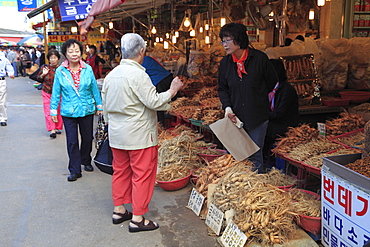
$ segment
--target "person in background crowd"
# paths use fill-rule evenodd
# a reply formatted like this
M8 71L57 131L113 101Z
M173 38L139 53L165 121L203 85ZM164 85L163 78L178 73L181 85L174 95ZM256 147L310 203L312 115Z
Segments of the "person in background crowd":
M10 48L10 50L7 57L12 66L13 66L14 74L15 77L18 77L17 63L16 59L17 55L15 51L14 52L14 48Z
M269 117L269 121L267 130L265 140L263 151L266 168L268 169L272 167L271 157L270 150L273 144L279 136L284 136L288 129L288 127L294 127L298 126L299 120L299 111L298 96L294 88L291 84L287 82L287 78L286 73L283 62L279 59L272 59L270 60L274 67L278 75L279 80L272 91L269 95L270 108Z
M0 47L0 53L2 53L6 58L7 56L7 51L4 47Z
M23 77L27 76L27 74L26 69L31 68L32 64L31 58L28 52L23 50L21 50L20 53L21 73Z
M99 67L99 63L105 64L105 60L98 56L97 54L97 50L96 46L92 45L90 46L89 47L89 54L86 59L87 64L89 64L92 68L96 79L102 78L101 77L101 75Z
M41 65L40 70L36 77L38 81L43 83L42 90L42 96L43 100L44 112L45 119L47 131L51 132L49 136L53 139L57 137L57 134L61 134L61 131L63 127L63 122L62 117L60 114L60 107L58 108L57 121L56 123L52 121L50 114L50 100L51 98L55 72L59 65L60 53L56 50L50 50L48 53L47 58L50 64L49 66L45 65Z
M28 52L30 55L31 60L32 62L31 67L34 63L35 64L37 58L35 49L34 48L30 48L28 51Z
M158 93L160 93L166 91L170 88L171 83L173 79L173 75L167 70L155 59L149 56L145 56L142 65L146 70L145 71L149 76L153 84L156 88ZM157 111L158 122L159 121L163 127L165 123L164 116L164 111Z
M14 79L14 70L8 59L6 58L4 53L0 51L0 126L7 126L7 112L6 108L7 90L6 79L4 78L8 75L11 79Z
M260 150L248 158L254 163L254 169L258 170L259 174L263 172L263 155L262 150L268 124L269 112L269 106L268 93L272 91L278 79L277 75L273 67L266 54L258 50L248 47L249 41L245 25L238 23L230 23L223 26L220 31L221 42L227 54L220 62L218 80L218 91L222 107L225 111L225 117L229 117L231 121L236 122L236 116L240 121L244 123L243 127L260 149Z
M66 136L68 156L69 156L69 163L68 167L70 174L67 179L70 183L82 177L81 170L81 165L84 165L85 171L92 172L94 167L91 164L91 156L93 136L93 123L94 113L102 114L102 102L98 86L91 67L82 61L83 45L75 39L68 39L62 46L62 53L67 59L57 68L55 73L50 106L50 112L53 122L58 123L58 105L61 100L60 113L63 119ZM78 133L80 133L81 139L81 145L79 145L79 137Z
M126 33L121 39L122 60L119 65L108 74L103 85L102 94L105 114L108 120L108 131L110 144L113 154L113 162L112 193L114 208L112 219L114 225L131 219L129 226L129 232L149 231L159 228L158 224L143 217L148 210L148 206L152 197L156 176L158 156L158 136L156 110L168 110L170 107L169 103L183 84L179 78L173 79L170 88L166 92L158 93L142 65L144 59L146 46L142 37L134 33ZM124 205L132 203L132 213L127 210Z

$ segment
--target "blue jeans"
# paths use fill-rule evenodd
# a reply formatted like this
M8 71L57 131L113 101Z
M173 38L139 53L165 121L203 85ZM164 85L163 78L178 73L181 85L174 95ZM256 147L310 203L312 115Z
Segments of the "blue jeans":
M76 174L81 173L81 165L91 165L91 158L93 135L93 119L94 115L88 115L84 117L73 118L67 117L62 117L65 129L67 145L67 149L69 158L69 163L68 168L71 174ZM81 136L81 148L79 144L78 129Z
M254 163L254 170L258 170L258 174L263 172L263 151L264 141L268 125L268 120L252 128L247 130L247 132L250 137L256 144L260 149L254 154L248 158L248 159Z
M17 77L18 75L18 73L17 62L12 62L11 64L14 70L14 76Z

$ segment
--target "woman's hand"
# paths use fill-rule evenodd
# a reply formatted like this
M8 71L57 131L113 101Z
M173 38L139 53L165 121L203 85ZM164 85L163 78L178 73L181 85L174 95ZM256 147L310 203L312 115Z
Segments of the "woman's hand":
M98 115L103 114L103 111L101 111L97 110L96 113L96 115L100 116Z
M175 77L172 81L170 87L170 89L168 90L171 94L171 97L172 99L183 86L183 82L177 77Z
M48 67L44 66L43 69L42 77L43 76L44 76L48 73L50 69Z
M55 123L59 122L58 121L57 116L51 116L52 121Z

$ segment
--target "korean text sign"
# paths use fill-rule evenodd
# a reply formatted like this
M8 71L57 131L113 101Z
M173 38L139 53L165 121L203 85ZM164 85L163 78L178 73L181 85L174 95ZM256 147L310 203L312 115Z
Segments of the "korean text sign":
M352 247L356 246L361 247L368 241L370 241L370 211L369 206L370 198L370 194L340 177L322 168L322 243L328 247Z
M18 11L21 12L29 12L37 8L37 0L19 0L17 1L18 7Z
M58 0L62 21L66 21L77 20L86 18L92 6L97 0Z

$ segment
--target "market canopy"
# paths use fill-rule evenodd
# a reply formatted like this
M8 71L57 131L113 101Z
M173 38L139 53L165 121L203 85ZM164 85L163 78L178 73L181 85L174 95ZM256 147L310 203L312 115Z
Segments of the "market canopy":
M34 34L26 37L20 40L17 44L20 46L35 46L44 45L43 39L43 35L38 34Z
M102 22L116 21L128 17L141 13L149 9L163 5L167 1L163 0L154 1L150 0L97 0L92 6L88 16L84 21L79 23L80 27L80 33L83 34L87 33L93 22L96 19Z
M12 41L1 38L0 39L0 46L17 46L17 42Z

